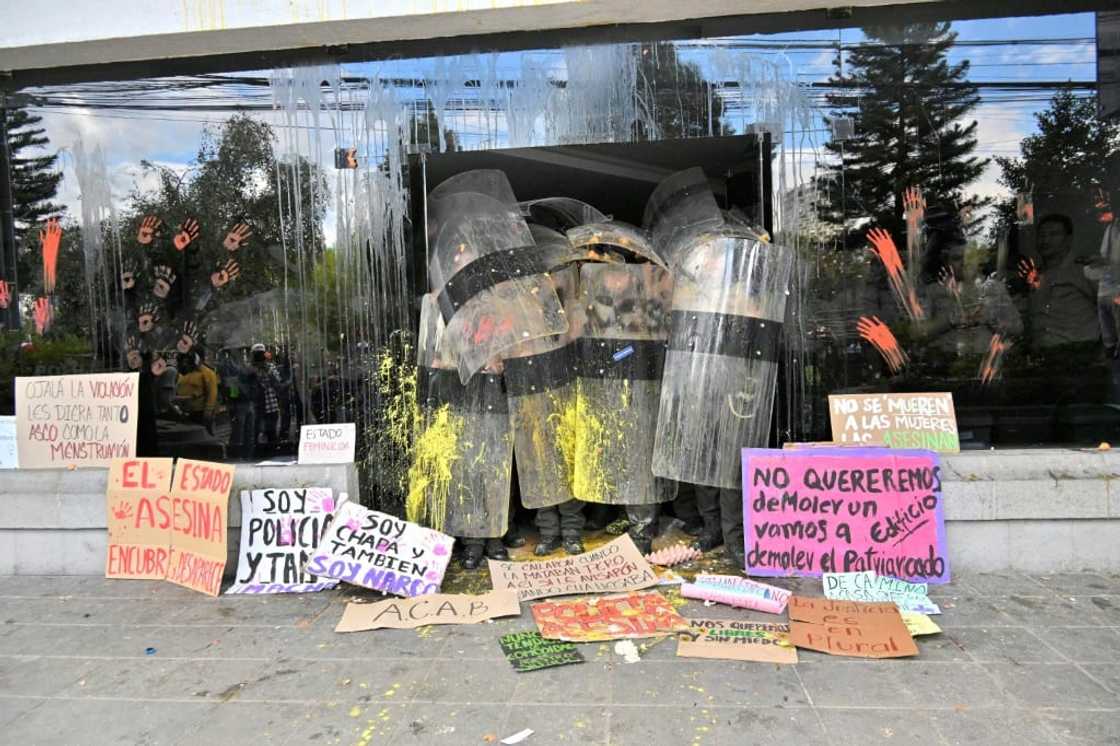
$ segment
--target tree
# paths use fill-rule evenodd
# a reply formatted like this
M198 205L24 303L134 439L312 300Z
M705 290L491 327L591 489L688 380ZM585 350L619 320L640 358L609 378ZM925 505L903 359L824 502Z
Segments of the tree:
M988 203L975 196L965 198L965 188L982 174L988 160L975 157L977 121L964 121L980 101L976 87L966 81L970 63L949 64L947 56L957 36L947 23L923 23L900 27L863 29L869 43L852 49L845 62L839 55L835 61L836 71L828 83L839 91L826 95L833 117L852 117L855 136L842 142L834 138L824 147L839 160L827 177L822 217L829 222L845 225L868 219L897 234L903 232L903 192L909 186L920 186L929 205L939 204L948 209L977 211Z
M40 154L49 144L44 128L37 126L42 118L17 106L6 109L8 145L10 155L14 213L17 243L23 243L25 238L36 224L47 216L61 212L63 208L52 201L57 193L63 173L54 170L58 157L57 153Z
M999 204L996 230L1002 232L1015 220L1015 195L1021 193L1051 194L1064 193L1071 195L1075 203L1071 208L1083 211L1079 218L1087 217L1092 207L1092 195L1095 187L1105 182L1108 160L1111 155L1120 151L1120 122L1098 119L1095 99L1079 98L1066 88L1054 95L1047 110L1034 114L1038 132L1023 139L1020 145L1020 157L996 157L1001 173L999 182L1011 191L1011 197Z
M638 59L638 85L642 90L642 97L652 108L651 117L657 128L657 133L638 132L638 140L652 139L655 135L661 139L673 139L725 134L729 131L722 122L723 104L719 96L714 94L711 83L706 80L697 64L681 61L673 44L668 42L641 43L634 48Z

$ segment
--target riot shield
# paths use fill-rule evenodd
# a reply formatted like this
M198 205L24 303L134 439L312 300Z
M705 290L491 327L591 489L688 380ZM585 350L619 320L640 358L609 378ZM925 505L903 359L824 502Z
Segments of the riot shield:
M712 193L707 176L701 168L695 167L674 174L662 181L654 191L647 202L643 219L643 225L649 233L652 245L675 272L680 272L680 266L685 260L685 254L694 243L696 236L722 227L724 223L723 215Z
M500 171L471 171L446 180L428 196L429 281L446 326L443 345L456 360L461 382L465 384L473 375L516 343L565 332L566 324L558 298L543 273L547 272L547 257L535 247L530 230L520 214L507 180Z
M778 373L778 350L795 253L791 250L764 242L748 230L728 229L719 234L705 234L687 249L695 273L675 277L671 319L672 331L665 360L653 462L653 473L665 478L725 488L738 488L741 484L741 448L767 446Z
M563 443L574 444L573 491L578 500L614 504L649 504L667 501L675 497L676 483L654 478L651 464L664 351L669 329L668 307L672 291L672 279L667 271L653 264L586 263L581 267L579 292L583 329L577 343L579 355L579 379L574 403L561 420Z
M503 362L518 479L523 506L532 509L548 507L573 499L573 450L565 438L564 421L573 404L576 390L577 351L566 334L527 341L509 351ZM577 267L551 271L551 280L567 311L576 306Z
M608 221L607 217L593 206L576 199L565 197L552 197L523 202L519 205L522 215L533 222L562 233L572 228L583 224Z
M567 237L575 248L587 248L594 251L594 247L611 247L623 249L636 257L653 262L667 269L669 268L667 263L657 252L645 233L636 227L620 221L607 221L577 226L567 231Z
M456 360L445 350L446 334L435 295L429 294L423 298L418 346L417 393L420 423L408 476L409 480L406 508L410 519L457 537L484 538L503 536L507 528L512 458L512 440L507 402L499 371L482 371L472 376L466 384L461 383Z

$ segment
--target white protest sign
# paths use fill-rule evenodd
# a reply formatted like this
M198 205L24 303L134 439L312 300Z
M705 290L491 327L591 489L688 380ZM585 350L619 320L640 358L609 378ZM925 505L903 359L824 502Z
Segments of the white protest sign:
M139 373L105 373L99 374L32 377L16 377L15 382L16 409L19 460L22 468L108 467L114 458L130 458L135 455L139 396Z
M823 573L822 578L826 599L865 602L894 602L900 611L927 614L941 614L939 607L928 598L928 585L914 583L887 576L879 576L874 571L833 573Z
M350 463L355 460L356 428L354 422L324 425L304 425L301 429L298 456L298 464L321 464Z
M303 566L328 529L336 505L331 488L249 489L241 492L241 535L238 565L234 583L225 594L254 594L312 592L334 588L338 580L322 579L304 571Z
M13 469L18 468L17 425L15 416L0 416L0 469Z
M366 509L354 503L346 503L337 509L329 530L317 550L312 553L306 569L314 575L338 580L395 595L410 597L438 592L451 556L454 539L447 535L381 512Z

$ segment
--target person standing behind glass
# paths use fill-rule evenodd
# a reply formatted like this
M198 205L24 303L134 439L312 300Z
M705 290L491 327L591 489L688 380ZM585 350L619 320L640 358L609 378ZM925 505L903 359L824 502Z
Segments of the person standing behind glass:
M1115 156L1110 161L1110 167L1106 170L1113 178L1113 182L1100 191L1096 200L1099 218L1106 226L1097 257L1083 271L1088 280L1098 282L1097 293L1097 313L1101 336L1106 356L1111 362L1111 401L1120 403L1120 327L1120 156Z
M1096 307L1097 290L1085 275L1083 261L1079 263L1073 247L1073 222L1067 215L1049 214L1039 220L1036 231L1037 260L1028 256L1018 269L1026 281L1029 293L1028 312L1031 352L1060 353L1068 364L1069 353L1081 358L1096 352L1100 333Z

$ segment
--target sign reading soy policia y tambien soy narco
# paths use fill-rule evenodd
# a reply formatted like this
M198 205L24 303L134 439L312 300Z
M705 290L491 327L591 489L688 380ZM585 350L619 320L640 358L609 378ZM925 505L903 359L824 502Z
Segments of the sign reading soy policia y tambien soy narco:
M946 583L951 577L946 547L939 457L935 452L876 448L817 448L806 450L743 449L743 498L746 569L750 575L771 576L800 575L817 577L824 573L869 571L918 583Z
M16 377L15 382L16 415L19 467L24 468L108 467L114 458L131 458L135 453L139 396L139 373L103 373L99 374L29 377Z

